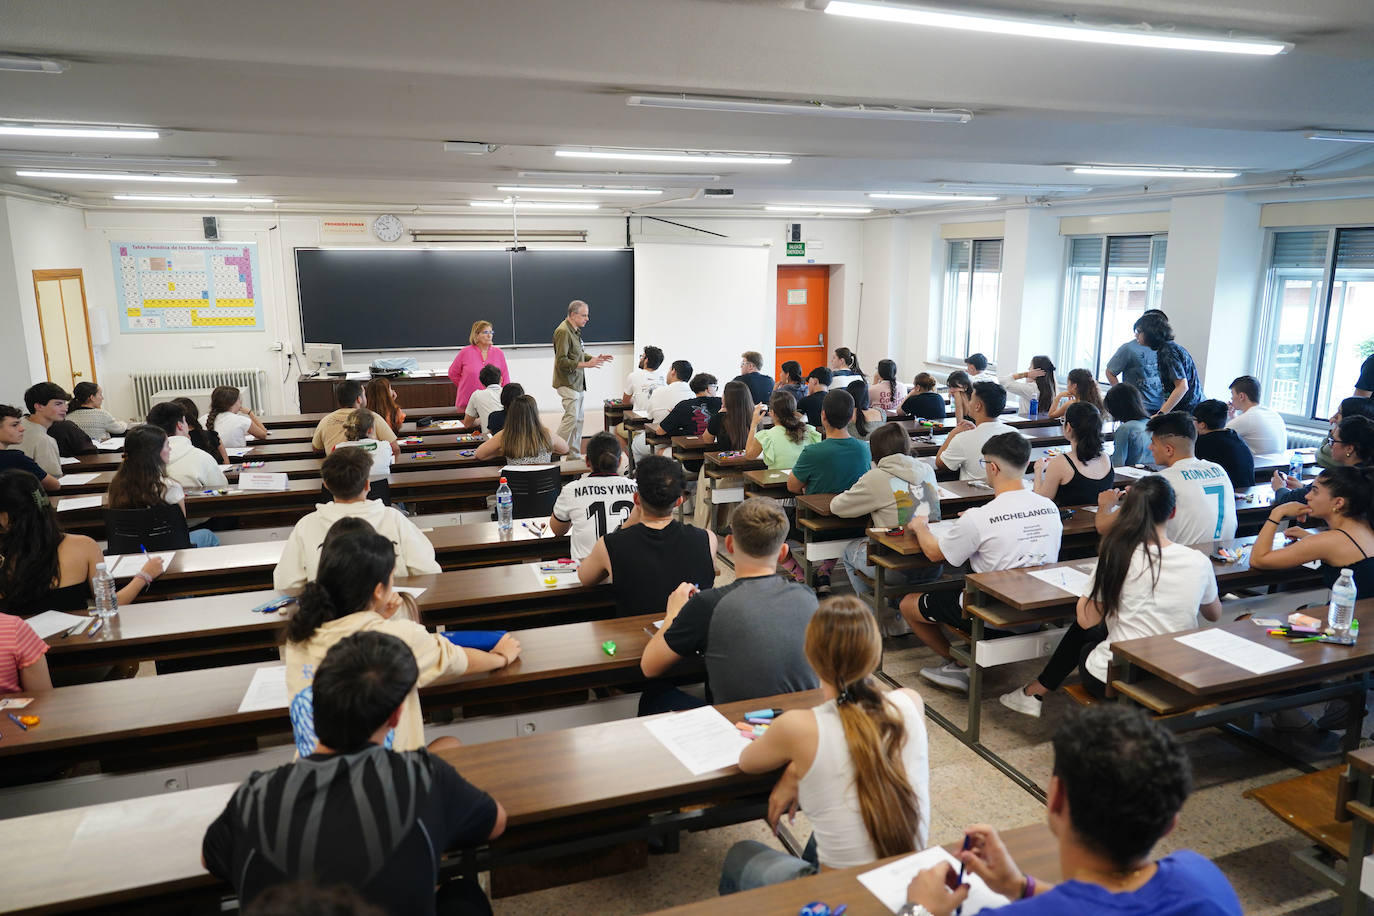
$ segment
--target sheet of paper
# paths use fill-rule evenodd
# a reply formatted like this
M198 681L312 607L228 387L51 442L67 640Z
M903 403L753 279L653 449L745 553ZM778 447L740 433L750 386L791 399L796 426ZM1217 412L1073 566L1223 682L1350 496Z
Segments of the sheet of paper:
M170 565L177 551L163 551L146 554L129 554L120 556L114 566L108 569L115 579L126 578L131 578L140 571L147 560L152 557L162 558L165 568Z
M942 487L937 486L939 499L943 500L946 499L952 499L957 498L956 494Z
M667 618L653 621L653 627L657 630L662 628Z
M1127 466L1122 466L1115 469L1115 473L1120 476L1132 478L1142 478L1152 473L1143 469Z
M253 447L234 447L232 448L225 448L225 453L231 457L242 457L253 451Z
M654 736L692 775L697 776L737 764L740 754L748 742L728 720L712 707L709 706L645 720L644 725Z
M421 587L414 587L398 586L393 589L396 592L410 595L415 598L417 598L424 594L427 588Z
M71 628L77 624L90 621L87 615L77 615L50 610L31 617L26 621L39 637L45 639Z
M237 466L231 463L229 464L224 464L218 465L219 471L226 472L234 469Z
M60 464L65 466L68 465L79 464L80 462L79 458L75 457L60 457Z
M262 472L250 472L246 471L239 474L238 487L239 491L286 491L288 476L284 473Z
M1058 568L1029 571L1029 575L1075 596L1081 595L1084 587L1090 582L1090 576L1073 567L1056 567Z
M247 712L285 708L288 704L285 665L257 669L239 707L238 712Z
M77 486L89 483L96 478L97 473L78 473L74 474L64 474L61 480L63 486Z
M1219 660L1255 674L1264 674L1300 664L1300 659L1220 629L1210 629L1177 637L1177 641Z
M905 904L910 883L919 872L943 862L949 863L958 871L959 861L942 847L936 846L903 858L859 875L858 879L881 903L895 914ZM962 914L972 914L1006 905L1010 901L1006 897L991 891L981 879L970 871L965 871L964 880L970 887L970 893L962 908Z
M9 709L17 709L27 707L33 700L33 698L19 698L0 698L0 710Z
M956 523L956 519L946 519L936 522L929 523L929 528L933 534L935 534L937 538L952 531Z
M98 449L109 451L117 451L122 449L125 441L123 437L111 437L111 438L97 444Z
M56 511L61 512L89 508L97 508L101 506L103 497L98 494L86 496L73 496L63 497L56 506Z

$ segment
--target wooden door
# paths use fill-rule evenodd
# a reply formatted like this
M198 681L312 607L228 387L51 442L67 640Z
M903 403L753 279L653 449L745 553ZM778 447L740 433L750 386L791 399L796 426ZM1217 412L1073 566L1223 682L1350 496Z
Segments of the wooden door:
M82 271L78 269L60 270L34 270L33 275L46 367L46 378L70 392L77 382L96 380L85 297Z
M777 280L777 325L774 376L781 379L781 362L794 359L801 364L803 377L814 368L827 366L829 361L825 337L828 326L828 294L830 266L779 266Z

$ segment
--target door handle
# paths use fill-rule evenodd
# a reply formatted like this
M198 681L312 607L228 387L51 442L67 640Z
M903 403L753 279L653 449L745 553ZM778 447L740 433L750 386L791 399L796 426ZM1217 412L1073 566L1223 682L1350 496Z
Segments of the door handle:
M83 373L79 371L73 371L71 375L75 378L83 377Z
M818 333L818 346L823 347L825 346L824 337L824 333Z

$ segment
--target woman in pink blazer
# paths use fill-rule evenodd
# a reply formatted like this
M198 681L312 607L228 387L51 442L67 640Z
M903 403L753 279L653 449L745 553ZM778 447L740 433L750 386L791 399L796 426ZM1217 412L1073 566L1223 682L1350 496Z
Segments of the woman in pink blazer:
M456 387L456 407L460 410L465 410L472 394L481 388L479 374L484 365L494 365L500 369L502 385L508 384L510 379L505 357L501 350L492 343L494 333L492 323L485 321L478 321L473 324L470 334L470 345L460 350L447 372Z

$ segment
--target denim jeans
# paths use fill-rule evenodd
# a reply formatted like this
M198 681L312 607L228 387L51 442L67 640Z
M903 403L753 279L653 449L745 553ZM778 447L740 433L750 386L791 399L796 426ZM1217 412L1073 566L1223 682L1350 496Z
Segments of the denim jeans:
M192 546L197 548L219 546L220 542L216 534L207 528L195 528L189 530L189 535Z
M870 580L876 578L876 568L867 562L867 538L860 538L852 541L846 546L843 556L843 566L857 597L866 602L870 601L874 591L865 580L857 574L861 573ZM889 588L898 589L939 578L943 566L936 565L929 568L907 571L885 570L885 582Z
M814 833L803 854L805 858L799 858L756 841L748 840L737 843L727 852L719 884L719 893L723 895L781 883L818 873L819 867Z

